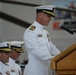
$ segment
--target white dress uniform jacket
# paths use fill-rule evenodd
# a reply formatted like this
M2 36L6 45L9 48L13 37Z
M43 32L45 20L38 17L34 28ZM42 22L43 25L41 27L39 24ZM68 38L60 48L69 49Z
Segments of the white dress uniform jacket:
M9 65L7 65L3 64L0 60L0 75L11 75L11 74L10 70Z
M24 73L24 75L49 75L50 67L50 60L55 56L59 54L60 52L51 41L50 36L49 38L49 33L44 29L42 25L35 21L29 28L25 31L24 36L25 47L28 54L28 63L25 68Z
M16 63L14 62L16 61L10 58L9 59L9 64L11 71L11 75L22 75L20 66Z

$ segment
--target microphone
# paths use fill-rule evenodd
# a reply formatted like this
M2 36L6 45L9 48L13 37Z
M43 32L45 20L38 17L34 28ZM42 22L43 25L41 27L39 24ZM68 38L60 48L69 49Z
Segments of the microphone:
M61 24L59 24L59 28L63 29L71 34L73 34L75 32L71 30Z

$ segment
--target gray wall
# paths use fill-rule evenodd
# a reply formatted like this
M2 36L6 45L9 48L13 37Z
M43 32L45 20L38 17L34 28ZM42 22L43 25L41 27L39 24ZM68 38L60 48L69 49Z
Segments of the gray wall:
M35 9L33 7L25 6L16 5L3 3L0 3L0 10L8 14L16 17L28 22L33 23L35 19ZM69 32L67 32L63 30L53 30L52 28L52 24L54 20L52 18L52 20L49 25L49 26L45 28L49 31L50 35L51 38L53 43L57 46L57 48L61 51L65 50L66 48L75 43L76 43L76 34L72 34L74 35L67 33ZM10 22L0 19L0 35L1 39L0 37L0 42L12 40L23 40L23 37L24 31L27 29L22 27L16 25L16 24ZM48 4L53 4L51 3L55 0L30 0L32 1L28 0L17 0L18 1L20 1L30 3L39 4L43 5ZM25 50L25 53L21 55L19 59L21 63L22 61L23 63L23 60L27 59L27 54ZM15 1L16 1L16 0L13 0Z

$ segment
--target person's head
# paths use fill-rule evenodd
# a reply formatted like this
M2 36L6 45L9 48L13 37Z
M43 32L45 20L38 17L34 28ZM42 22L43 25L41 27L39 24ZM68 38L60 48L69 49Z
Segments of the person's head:
M2 42L4 43L0 43L0 61L3 63L7 63L9 60L9 56L11 52L11 48L9 42Z
M75 5L73 1L71 2L70 3L69 8L75 8Z
M44 5L46 6L41 6L35 7L36 11L36 21L44 26L47 26L49 23L51 19L51 17L55 17L54 11L55 7L56 6L50 5Z
M10 58L14 59L12 60L17 60L21 54L21 53L25 52L24 51L22 47L22 45L25 43L21 41L11 41L10 44L11 42L11 47L12 53L11 51Z

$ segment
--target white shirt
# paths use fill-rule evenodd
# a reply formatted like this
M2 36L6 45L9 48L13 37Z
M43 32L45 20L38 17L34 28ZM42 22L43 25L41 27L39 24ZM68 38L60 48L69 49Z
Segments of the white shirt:
M9 65L6 65L0 61L0 75L11 75L11 74L10 70Z
M50 63L51 59L60 53L60 52L51 41L50 36L49 38L49 33L44 29L42 25L35 21L29 28L25 31L24 36L25 47L28 54L28 63L25 68L24 73L24 75L49 75L49 71ZM35 26L34 27L32 30L31 26Z
M9 64L11 71L11 75L22 75L20 66L14 62L16 61L10 58L9 59Z

